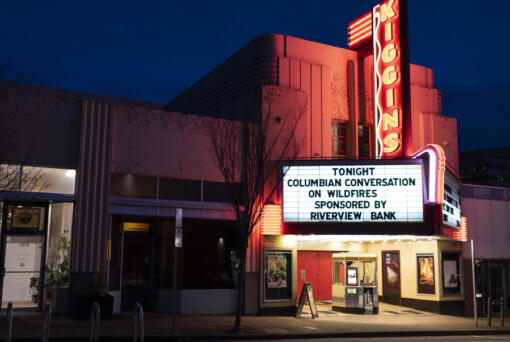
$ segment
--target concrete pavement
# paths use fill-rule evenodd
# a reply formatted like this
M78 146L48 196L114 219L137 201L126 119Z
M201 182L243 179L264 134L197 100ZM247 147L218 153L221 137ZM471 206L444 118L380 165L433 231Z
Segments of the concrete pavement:
M232 333L234 316L176 316L176 330L172 331L172 315L157 313L146 313L144 319L146 341L181 340L199 340L212 339L216 340L235 339L270 339L293 338L395 336L465 335L480 334L510 334L510 318L505 323L505 327L499 327L499 319L493 319L493 327L488 328L486 319L479 319L479 327L475 329L472 318L433 314L408 308L381 303L379 315L360 315L331 312L328 305L319 305L319 318L313 320L307 311L299 318L284 316L244 316L242 322L241 332ZM90 332L90 321L76 321L64 316L53 316L50 336L56 340L87 340ZM117 341L130 340L133 333L133 316L129 313L122 313L114 316L112 320L100 322L100 334L102 341ZM15 340L40 340L42 329L42 315L34 313L15 312L13 326ZM1 319L2 331L6 321L4 314Z

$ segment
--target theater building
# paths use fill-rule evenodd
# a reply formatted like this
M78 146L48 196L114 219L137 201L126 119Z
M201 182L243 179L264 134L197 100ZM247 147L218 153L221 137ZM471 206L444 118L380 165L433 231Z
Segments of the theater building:
M250 238L247 259L246 314L293 313L304 282L311 282L315 299L331 300L333 280L332 254L342 252L369 253L376 256L378 295L380 301L443 313L464 312L464 283L461 241L466 228L460 215L456 119L442 114L441 94L434 86L433 70L407 62L404 39L397 40L405 28L396 29L401 17L398 1L386 1L368 14L350 23L350 49L345 49L278 34L260 35L166 105L7 83L3 83L0 103L10 122L12 152L2 155L2 168L27 171L15 187L2 187L2 266L6 269L2 285L2 305L12 300L22 307L41 305L43 289L56 284L29 285L32 277L42 279L50 273L45 265L62 263L54 256L60 237L70 240L70 271L68 295L72 299L86 292L94 272L104 271L117 310L131 309L136 299L152 310L168 313L177 299L180 314L225 314L234 313L237 276L239 272L239 243L234 223L235 213L227 185L211 153L211 141L203 129L214 122L271 119L276 128L298 117L294 139L299 147L295 155L285 157L271 182L280 185ZM176 215L182 210L182 248L175 248ZM379 45L374 54L372 36L366 32L377 32ZM174 268L177 276L177 297L172 290ZM20 113L31 120L19 121ZM35 184L24 186L31 179Z

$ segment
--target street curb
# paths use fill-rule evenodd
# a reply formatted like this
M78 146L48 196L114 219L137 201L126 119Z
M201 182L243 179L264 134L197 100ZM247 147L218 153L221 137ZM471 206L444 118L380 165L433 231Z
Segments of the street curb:
M299 339L345 338L360 338L393 337L408 337L431 336L457 336L480 335L510 335L510 330L472 330L450 331L393 331L371 332L354 332L332 333L291 334L265 334L249 335L238 334L198 336L181 335L177 336L145 336L144 340L148 342L171 341L187 342L198 341L242 340L266 340ZM100 336L100 341L109 341L113 342L132 341L133 336ZM52 337L49 341L88 341L89 337ZM25 342L40 341L40 338L15 338L14 336L13 341Z

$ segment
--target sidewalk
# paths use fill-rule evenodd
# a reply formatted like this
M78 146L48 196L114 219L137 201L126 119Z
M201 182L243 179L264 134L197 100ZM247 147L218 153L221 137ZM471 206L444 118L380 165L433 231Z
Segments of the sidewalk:
M490 334L510 333L510 318L505 323L505 327L499 327L499 318L493 319L493 327L488 328L486 319L479 319L479 328L474 328L473 318L468 318L433 314L404 307L382 304L378 315L358 315L339 313L330 311L319 306L319 318L313 320L307 311L299 318L284 316L243 316L241 332L231 333L234 320L234 316L178 316L176 320L176 331L172 332L172 316L167 314L153 313L146 313L144 319L146 341L186 340L262 339L324 337L400 336L441 335ZM90 332L90 321L75 321L63 316L55 316L52 320L50 337L56 340L87 340ZM101 321L100 332L102 341L115 341L130 340L133 333L133 316L128 313L116 314L111 321ZM33 313L15 313L13 324L13 340L40 340L42 328L41 315ZM2 332L5 326L5 315L1 318Z

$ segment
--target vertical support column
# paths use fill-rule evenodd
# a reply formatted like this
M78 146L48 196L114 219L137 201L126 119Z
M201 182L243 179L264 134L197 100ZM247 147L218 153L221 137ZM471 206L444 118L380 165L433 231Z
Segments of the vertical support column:
M88 285L92 272L101 271L106 271L107 265L107 247L109 228L108 206L110 175L112 116L112 107L110 103L82 100L82 113L81 132L77 178L77 199L75 209L75 217L73 230L71 254L71 285L73 294L77 293L72 289L77 287L85 289Z

